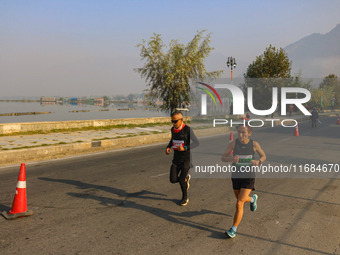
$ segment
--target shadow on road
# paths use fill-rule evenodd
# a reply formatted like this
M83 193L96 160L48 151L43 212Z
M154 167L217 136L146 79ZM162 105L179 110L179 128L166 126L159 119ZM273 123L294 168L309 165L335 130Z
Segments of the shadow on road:
M121 189L105 186L86 183L80 181L63 179L56 179L41 177L37 179L45 181L64 183L75 186L80 189L96 189L117 195L124 199L118 199L95 195L84 192L80 193L68 192L67 195L77 198L95 200L104 206L111 206L116 207L116 206L144 211L162 219L166 220L172 223L188 226L197 229L210 232L210 238L221 239L226 239L226 236L222 233L223 229L201 223L198 223L188 219L195 216L207 214L221 215L223 216L232 217L232 215L205 209L201 209L200 211L184 211L179 213L143 204L142 201L149 200L159 200L175 202L176 200L169 199L163 194L145 190L133 193L129 193ZM138 198L137 202L129 200L129 198Z
M65 193L72 197L94 200L105 206L129 208L146 212L154 216L168 221L175 224L183 225L210 233L209 237L215 239L228 239L224 234L224 229L191 220L189 219L195 216L207 214L220 215L231 217L233 216L231 215L210 210L202 209L199 211L191 211L175 212L143 204L144 199L174 201L166 198L166 195L150 191L144 190L133 193L129 193L121 189L106 186L90 184L75 180L57 179L39 177L39 180L63 183L73 185L80 189L84 189L84 192L80 193L71 192ZM238 235L266 242L273 244L268 254L269 255L280 254L281 246L285 246L303 250L308 252L331 255L331 253L289 243L286 241L294 229L296 225L305 215L313 204L315 202L324 202L317 199L334 180L332 178L313 198L309 199L309 203L297 214L292 222L292 226L289 228L276 240L255 236L240 232L238 232ZM117 199L85 193L89 189L99 189L122 197L122 199ZM258 192L284 196L284 194L277 194L259 190ZM134 198L138 201L132 201L128 198ZM335 205L339 204L329 203Z
M5 205L1 204L0 205L0 213L4 211L7 211L8 212L11 208Z

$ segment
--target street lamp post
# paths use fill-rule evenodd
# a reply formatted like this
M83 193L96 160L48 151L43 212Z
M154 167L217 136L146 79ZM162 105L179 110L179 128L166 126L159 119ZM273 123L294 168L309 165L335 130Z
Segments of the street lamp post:
M321 88L321 101L320 106L321 104L321 110L323 110L323 88Z
M236 59L232 57L228 57L228 59L226 63L227 63L227 66L228 68L231 67L231 80L233 80L233 68L236 68L236 64L237 65L235 60Z
M236 59L232 57L228 57L228 59L226 63L228 68L230 67L231 69L231 82L233 79L233 68L236 68L236 64L237 65L235 60ZM231 93L231 99L230 106L229 110L230 108L230 114L232 114L233 110L232 106L233 102L233 98Z

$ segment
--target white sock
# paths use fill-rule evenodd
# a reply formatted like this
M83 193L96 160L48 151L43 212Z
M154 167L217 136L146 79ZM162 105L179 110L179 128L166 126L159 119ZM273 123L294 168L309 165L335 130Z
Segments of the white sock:
M251 201L249 202L254 203L254 199L255 198L251 197Z
M232 228L236 233L237 230L237 226L236 228L233 224Z

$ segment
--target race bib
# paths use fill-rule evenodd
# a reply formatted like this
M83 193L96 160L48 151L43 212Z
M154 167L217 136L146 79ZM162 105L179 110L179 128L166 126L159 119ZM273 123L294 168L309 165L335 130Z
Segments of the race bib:
M175 150L177 150L177 146L183 146L184 148L184 140L173 140L173 144L172 148Z
M250 166L252 165L251 161L253 160L253 155L237 155L239 158L239 162L235 164L237 165L235 166Z

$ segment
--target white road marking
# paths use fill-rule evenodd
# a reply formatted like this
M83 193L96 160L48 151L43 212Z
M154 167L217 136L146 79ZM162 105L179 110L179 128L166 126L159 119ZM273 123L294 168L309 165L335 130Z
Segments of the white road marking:
M149 131L153 131L162 132L162 130L157 129L145 128L137 127L137 129L148 130Z
M151 178L155 178L163 176L168 174L170 173L161 173L163 174L159 174L154 176L150 176Z
M279 141L277 142L282 142L290 139L291 137L287 138L286 138Z

